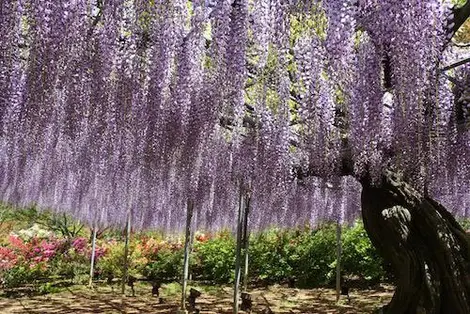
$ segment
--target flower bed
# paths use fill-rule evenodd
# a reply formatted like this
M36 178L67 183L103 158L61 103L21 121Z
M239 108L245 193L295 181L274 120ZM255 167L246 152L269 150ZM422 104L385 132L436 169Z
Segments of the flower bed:
M332 282L335 273L336 257L335 226L325 225L318 229L304 228L293 230L271 230L251 236L249 251L250 255L250 278L253 284L285 283L302 287L324 286ZM4 288L13 288L32 284L35 289L49 291L43 284L66 279L71 283L84 283L88 278L91 253L91 244L89 239L84 237L69 238L61 238L52 233L34 226L30 229L10 234L4 246L0 246L0 279ZM163 283L179 280L182 272L183 248L183 239L167 239L155 234L134 234L131 238L129 249L129 274L137 279ZM233 282L233 269L235 261L235 241L233 235L228 231L215 234L197 232L193 244L190 273L193 279L222 284ZM378 281L384 277L381 259L377 255L370 243L361 224L343 229L343 276L359 278L367 281ZM104 280L111 283L122 278L124 261L124 242L112 237L105 237L97 240L95 255L95 280Z

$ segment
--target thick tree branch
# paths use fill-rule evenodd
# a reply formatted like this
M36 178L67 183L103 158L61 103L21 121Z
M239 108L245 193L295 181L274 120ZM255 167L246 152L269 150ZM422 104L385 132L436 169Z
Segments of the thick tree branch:
M470 43L464 43L466 44L458 43L453 43L453 45L459 48L468 48L470 47Z
M354 166L352 158L352 153L351 148L347 139L344 139L342 144L341 155L341 163L340 167L337 171L336 175L341 176L354 176ZM299 165L293 167L292 172L293 175L297 180L302 181L309 177L318 177L323 178L326 176L322 173L318 173L313 167L309 165L305 167Z
M93 19L90 27L88 31L88 37L91 37L93 34L94 30L100 21L102 17L103 13L103 0L97 0L96 3L96 7L98 10L97 14L95 15Z
M461 7L453 10L454 16L454 18L453 22L455 23L452 28L452 31L454 35L466 21L470 16L470 0L467 0L465 4Z
M388 51L386 51L382 61L383 67L383 85L386 90L388 90L392 88L393 87L392 78L393 77L392 73L392 69L390 56Z
M445 72L454 68L458 67L467 63L470 63L470 58L467 58L460 61L445 67L441 69L441 72Z

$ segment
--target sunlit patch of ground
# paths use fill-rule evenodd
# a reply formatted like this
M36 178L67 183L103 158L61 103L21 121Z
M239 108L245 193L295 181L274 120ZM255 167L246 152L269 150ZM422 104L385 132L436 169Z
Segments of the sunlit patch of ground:
M160 289L164 304L159 304L159 300L151 295L151 286L144 284L139 284L136 288L136 297L129 296L131 290L126 288L127 296L119 295L120 287L97 286L94 291L82 286L76 286L65 289L60 292L42 296L24 296L13 298L0 298L0 313L157 313L175 313L178 308L178 302L180 298L180 287L175 284L165 285ZM254 307L252 313L260 313L269 306L275 314L308 313L370 313L379 307L389 302L393 292L393 288L389 286L381 286L373 290L350 290L350 302L344 297L337 305L335 301L335 291L331 289L295 289L278 286L273 286L266 288L257 288L251 290ZM216 286L190 286L202 291L202 296L197 299L197 308L201 309L200 313L210 313L219 314L232 312L232 288Z

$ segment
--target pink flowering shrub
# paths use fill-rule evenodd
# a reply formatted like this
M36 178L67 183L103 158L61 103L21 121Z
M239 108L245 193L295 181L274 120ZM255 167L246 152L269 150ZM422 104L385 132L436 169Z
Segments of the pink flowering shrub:
M107 254L108 250L109 249L103 246L98 246L98 244L95 248L95 260L99 260L99 259ZM90 254L91 256L91 253Z
M76 250L77 252L81 252L82 253L86 251L88 244L88 242L86 238L82 237L78 237L72 241L72 248Z
M8 237L9 243L8 247L15 255L16 253L18 262L29 263L31 269L32 268L41 263L46 263L55 257L59 249L64 245L64 241L54 238L45 239L41 239L36 237L30 239L26 241L16 235L13 234Z
M180 241L171 241L160 239L156 239L152 237L143 237L137 240L136 246L136 250L141 251L142 256L143 256L150 260L154 260L161 251L165 251L176 252L183 248L183 243Z
M14 267L17 262L18 257L14 250L8 247L0 247L0 272L11 268Z
M37 236L27 237L14 234L10 234L7 239L6 246L0 247L0 282L7 287L13 287L34 281L38 278L46 278L52 275L72 279L79 274L87 275L91 253L91 245L88 244L86 238L81 237L68 241L65 239L60 239L50 235L46 238ZM103 248L97 245L96 250L96 259L102 257L107 251Z
M91 245L86 238L82 237L77 237L79 238L74 239L71 244L71 248L77 253L85 256L89 259L91 258L92 252L92 247ZM97 260L101 257L105 255L108 249L105 245L101 245L98 243L96 243L95 250L95 260Z

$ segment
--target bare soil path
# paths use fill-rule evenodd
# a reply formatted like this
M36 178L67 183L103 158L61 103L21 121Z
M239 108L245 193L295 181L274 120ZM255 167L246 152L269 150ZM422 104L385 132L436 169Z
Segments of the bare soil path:
M175 284L165 285L161 288L161 296L164 302L159 305L159 299L151 296L151 287L145 284L139 284L136 288L136 297L119 295L119 287L97 286L94 291L82 286L74 286L59 292L41 296L23 296L15 298L0 298L0 313L32 313L36 314L55 313L160 313L170 314L177 312L180 295L179 286ZM335 291L331 289L313 289L309 290L288 288L280 286L264 287L251 290L254 307L252 313L260 313L268 307L276 314L321 313L371 313L376 309L390 300L393 292L393 287L387 286L380 286L373 290L350 290L350 302L345 296L337 305L335 301ZM196 301L201 314L220 314L231 313L232 291L229 287L211 286L193 286L203 293ZM130 289L126 289L127 293L130 294Z

